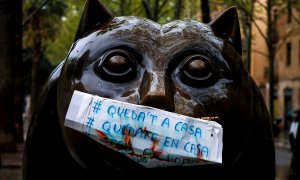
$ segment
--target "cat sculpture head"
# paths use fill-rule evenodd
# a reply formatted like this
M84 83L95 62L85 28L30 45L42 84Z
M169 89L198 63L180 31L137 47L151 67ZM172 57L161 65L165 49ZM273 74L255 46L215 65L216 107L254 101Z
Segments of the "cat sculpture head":
M60 127L64 142L69 152L75 161L87 170L110 172L113 174L149 176L154 176L159 173L172 177L188 173L192 176L209 177L242 177L246 176L257 177L274 177L274 147L269 116L261 94L246 69L241 58L242 50L239 22L237 10L233 7L228 9L222 14L208 24L204 24L193 20L178 20L165 24L159 24L150 20L132 16L116 17L97 0L87 0L84 8L73 44L65 60L53 75L57 80L57 110ZM147 168L119 153L94 141L85 135L64 126L65 118L74 90L134 104L149 106L192 117L215 117L215 121L222 125L224 133L223 138L223 160L222 164L209 163L198 166L183 166Z

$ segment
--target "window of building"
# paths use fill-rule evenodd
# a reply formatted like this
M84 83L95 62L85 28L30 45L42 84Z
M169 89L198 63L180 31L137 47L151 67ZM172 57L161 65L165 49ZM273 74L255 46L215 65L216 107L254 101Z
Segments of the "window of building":
M289 1L287 1L287 23L291 23L292 19L292 11L291 2Z
M286 64L288 67L291 63L291 43L290 42L286 44Z

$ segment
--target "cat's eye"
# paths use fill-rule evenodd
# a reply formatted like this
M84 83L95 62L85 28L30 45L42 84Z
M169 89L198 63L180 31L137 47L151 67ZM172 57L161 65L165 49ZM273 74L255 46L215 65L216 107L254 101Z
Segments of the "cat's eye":
M179 71L179 77L182 82L190 86L197 87L206 87L216 82L217 77L217 73L211 65L206 57L199 55L192 55L187 57L186 57L180 66Z
M131 80L136 76L137 66L135 58L130 52L123 49L114 49L104 53L104 54L100 59L99 63L95 65L95 72L103 79L107 81L119 83L125 83Z
M204 61L199 58L195 58L194 60L189 61L183 69L183 73L185 73L185 75L192 79L199 80L204 80L209 78L212 74L212 72L208 64Z

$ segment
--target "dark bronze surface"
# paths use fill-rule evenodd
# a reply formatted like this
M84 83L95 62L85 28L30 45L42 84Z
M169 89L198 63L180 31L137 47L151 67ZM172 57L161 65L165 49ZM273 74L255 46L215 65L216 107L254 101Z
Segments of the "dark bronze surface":
M23 174L25 179L42 179L43 175L53 178L72 178L79 179L113 177L129 177L133 176L150 177L172 177L176 179L180 177L192 177L214 179L245 179L264 177L268 179L274 179L275 163L274 145L268 113L260 92L244 67L241 57L241 42L237 12L235 8L230 8L216 19L207 25L191 20L174 21L167 24L161 25L146 19L135 17L115 17L95 0L88 0L83 13L73 45L66 59L53 73L46 84L40 98L39 107L32 120L25 149ZM150 169L145 168L121 154L111 150L92 140L83 134L63 126L65 117L74 89L89 93L122 101L150 106L194 117L220 116L219 122L224 127L223 148L223 163L197 166L156 168Z

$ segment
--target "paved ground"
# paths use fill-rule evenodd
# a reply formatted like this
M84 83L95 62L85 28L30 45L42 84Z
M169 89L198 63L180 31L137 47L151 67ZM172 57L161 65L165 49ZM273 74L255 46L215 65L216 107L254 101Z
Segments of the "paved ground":
M17 147L17 152L15 153L4 153L0 154L1 156L2 162L2 166L0 169L0 180L22 180L22 156L23 144L19 144ZM287 138L285 133L281 133L280 137L279 137L275 139L276 151L276 180L288 180L288 171L290 163L291 157L289 142Z
M15 153L2 153L0 154L2 163L2 165L0 168L0 180L22 180L22 170L21 172L22 166L22 160L23 144L18 144L17 147L17 152Z
M276 154L276 180L288 180L288 173L292 155L291 153L289 141L287 132L281 132L279 135L279 137L275 138Z
M288 171L289 169L291 156L291 152L286 150L286 149L277 148L276 151L276 180L288 180Z

